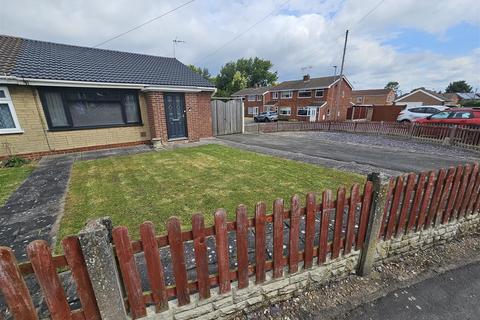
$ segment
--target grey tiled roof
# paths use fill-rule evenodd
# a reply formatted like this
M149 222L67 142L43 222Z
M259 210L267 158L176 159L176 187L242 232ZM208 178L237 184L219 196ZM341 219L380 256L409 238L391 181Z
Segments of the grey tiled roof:
M0 70L5 74L21 78L75 81L98 82L132 84L208 87L214 87L214 85L200 75L192 71L185 65L174 58L156 56L61 44L0 35L0 43L3 47L0 51ZM3 60L7 58L16 62L12 65L3 66ZM19 46L16 50L13 45Z
M242 89L232 94L232 96L237 96L256 95L262 95L266 92L270 90L273 87L271 86L266 86L262 87L255 87Z
M332 76L326 76L328 77L311 78L307 81L301 80L285 81L277 85L271 89L271 91L294 90L310 89L317 88L324 88L329 86L337 80L339 79L339 76L336 77Z

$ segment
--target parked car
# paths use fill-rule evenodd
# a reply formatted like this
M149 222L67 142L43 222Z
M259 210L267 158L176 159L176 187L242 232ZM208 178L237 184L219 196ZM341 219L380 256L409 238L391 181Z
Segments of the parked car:
M417 119L414 123L429 124L433 123L436 124L464 125L467 126L480 126L480 107L474 107L472 108L452 108L448 110L442 111L427 117L423 119Z
M255 122L264 122L277 121L278 119L278 115L276 112L268 111L266 112L262 112L255 116L254 119Z
M447 106L439 105L428 105L424 106L415 106L407 107L400 112L397 118L397 122L411 122L417 119L425 118L431 115L447 109L449 108Z

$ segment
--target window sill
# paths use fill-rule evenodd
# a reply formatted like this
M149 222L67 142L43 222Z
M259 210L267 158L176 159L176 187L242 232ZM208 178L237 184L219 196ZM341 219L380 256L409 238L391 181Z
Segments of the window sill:
M82 130L87 130L108 129L114 128L133 127L139 127L143 126L143 123L137 123L133 124L127 124L115 125L97 126L81 127L77 127L71 128L73 127L57 128L49 128L49 132L73 131Z
M2 129L1 131L0 129L0 135L4 135L17 134L22 134L25 132L21 129L10 129L6 130Z

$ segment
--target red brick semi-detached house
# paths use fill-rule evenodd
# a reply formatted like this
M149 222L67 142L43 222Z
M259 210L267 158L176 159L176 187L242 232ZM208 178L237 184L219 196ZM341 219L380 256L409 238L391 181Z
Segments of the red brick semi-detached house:
M352 86L345 76L340 83L340 77L331 76L315 78L305 75L302 80L287 81L283 82L272 88L265 95L266 101L264 105L266 109L277 111L281 120L294 120L315 122L318 121L341 121L346 119L347 109L350 105L351 98ZM340 86L340 95L338 105L337 104L338 92Z
M143 144L161 145L179 140L193 141L212 136L212 128L210 98L215 90L214 85L174 58L154 56L53 43L0 35L0 159L16 154L32 158L44 155Z
M273 86L264 86L262 87L258 87L246 88L236 92L231 96L237 97L241 97L244 103L244 115L248 117L252 117L263 111L268 111L264 106L265 96Z

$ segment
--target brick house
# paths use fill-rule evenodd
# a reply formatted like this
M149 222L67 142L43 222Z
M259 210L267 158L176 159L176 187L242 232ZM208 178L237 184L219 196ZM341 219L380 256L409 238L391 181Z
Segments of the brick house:
M365 90L352 90L352 98L351 100L352 104L359 106L388 105L392 105L395 99L395 92L391 89L369 89Z
M0 35L0 159L14 154L30 157L39 157L43 155L143 144L152 144L156 146L178 140L193 141L212 136L210 97L216 91L212 84L174 58L170 58L52 43Z
M265 86L263 87L245 88L234 93L232 96L237 97L241 97L243 101L244 105L244 115L247 117L252 117L256 115L260 112L267 111L264 107L265 96L273 86Z
M403 95L397 98L394 103L398 105L405 105L408 107L420 106L425 105L446 105L448 100L443 94L439 93L423 88L419 88L413 90L409 93Z
M347 109L350 105L352 89L350 82L344 76L341 82L339 77L330 76L315 78L305 75L302 80L286 81L279 84L270 89L265 95L266 100L263 107L268 110L275 110L279 113L279 118L285 120L291 120L308 121L312 122L333 120L340 121L346 119ZM339 87L341 88L338 106L336 106L337 96Z

